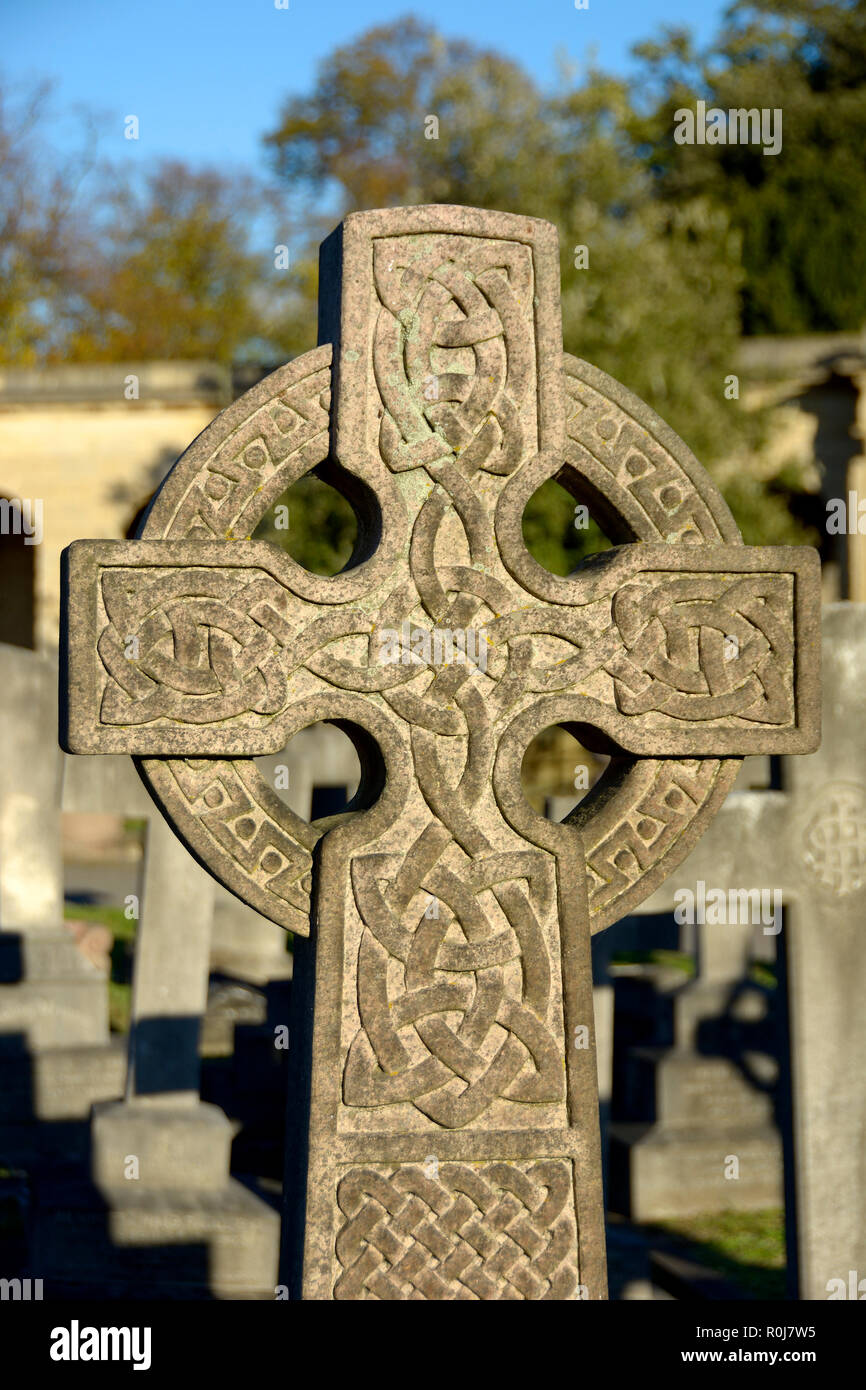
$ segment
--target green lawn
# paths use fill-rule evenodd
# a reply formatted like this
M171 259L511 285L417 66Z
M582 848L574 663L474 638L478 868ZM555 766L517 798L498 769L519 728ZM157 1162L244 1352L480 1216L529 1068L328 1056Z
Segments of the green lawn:
M729 1278L747 1293L758 1299L784 1300L786 1255L784 1211L776 1208L753 1212L725 1212L655 1223L655 1228L686 1242L689 1248L684 1254Z

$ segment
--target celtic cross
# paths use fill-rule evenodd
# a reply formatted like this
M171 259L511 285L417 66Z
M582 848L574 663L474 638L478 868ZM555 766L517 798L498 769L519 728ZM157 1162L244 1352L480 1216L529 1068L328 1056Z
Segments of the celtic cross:
M133 753L146 783L194 854L239 897L296 934L286 1256L295 1298L604 1298L606 1290L594 1050L578 1043L593 1028L589 936L631 909L677 866L720 806L744 754L810 752L818 741L818 557L808 549L746 548L720 495L682 442L643 404L598 370L562 353L556 228L537 219L458 207L432 206L352 214L321 247L320 346L277 371L225 410L174 465L133 542L76 542L66 554L66 747L77 753ZM290 812L252 761L319 719L343 726L359 748L363 780L351 813L310 825ZM338 576L314 576L272 544L248 539L275 499L313 467L351 500L359 519L356 553ZM561 826L533 812L520 791L521 758L535 734L559 723L613 756L602 781ZM618 544L564 579L545 571L524 548L521 521L527 500L550 477L587 503ZM472 633L439 662L430 636ZM388 659L386 637L397 632L411 659Z

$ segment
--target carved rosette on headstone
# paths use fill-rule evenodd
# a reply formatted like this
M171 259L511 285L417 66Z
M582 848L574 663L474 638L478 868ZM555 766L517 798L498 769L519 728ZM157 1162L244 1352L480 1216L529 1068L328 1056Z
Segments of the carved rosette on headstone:
M320 346L269 377L222 414L174 466L133 543L78 542L67 553L69 698L64 741L74 752L129 752L191 851L247 903L310 941L296 943L287 1271L296 1298L605 1298L595 1054L580 1041L592 1024L589 936L632 908L681 860L721 804L745 752L808 752L818 741L818 559L810 550L745 548L722 499L682 442L618 383L561 351L556 229L535 218L436 205L351 215L322 247ZM295 818L251 762L315 720L340 721L354 737L364 771L355 814L323 829ZM337 577L313 576L271 545L247 539L269 506L292 482L316 466L351 499L360 520L355 556ZM554 825L532 811L520 791L521 756L536 733L555 722L569 724L616 754L603 780L566 825ZM563 579L544 571L525 550L520 522L527 499L550 477L587 502L620 545Z

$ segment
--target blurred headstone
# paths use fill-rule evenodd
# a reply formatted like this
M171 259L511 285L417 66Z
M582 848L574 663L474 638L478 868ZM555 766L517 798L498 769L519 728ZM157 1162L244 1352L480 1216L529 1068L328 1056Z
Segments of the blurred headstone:
M68 1158L87 1137L84 1125L94 1101L121 1094L124 1065L123 1049L109 1038L107 961L94 936L79 924L64 925L60 831L61 754L56 741L57 667L45 657L19 647L0 645L0 722L5 740L0 767L0 1153L7 1162L33 1164L58 1154Z
M729 1210L751 1211L781 1205L783 1194L781 1137L777 1123L780 1035L773 994L752 980L752 960L768 956L761 944L775 939L778 924L772 914L772 896L729 899L729 890L754 887L716 851L704 853L704 844L719 845L718 822L679 868L641 907L632 920L639 933L643 921L667 922L694 959L694 977L684 983L680 970L664 964L617 969L617 1011L629 1011L629 1018L616 1018L620 1045L615 1085L616 1120L612 1127L611 1206L641 1222ZM718 889L725 893L724 922L707 921L706 896ZM677 924L671 912L688 904L688 919ZM707 870L704 880L694 867L699 855ZM767 926L751 917L767 907ZM747 784L751 770L747 765L739 781ZM729 913L729 900L742 915ZM767 759L752 760L766 769ZM686 901L682 888L694 895Z
M199 1035L207 998L209 948L214 884L161 818L153 814L147 829L140 924L136 937L127 1081L124 1100L95 1106L92 1120L91 1185L75 1181L42 1185L34 1258L54 1286L116 1294L128 1284L163 1297L175 1287L185 1296L272 1297L277 1272L279 1213L228 1176L233 1129L222 1109L200 1101ZM132 773L128 759L117 759Z

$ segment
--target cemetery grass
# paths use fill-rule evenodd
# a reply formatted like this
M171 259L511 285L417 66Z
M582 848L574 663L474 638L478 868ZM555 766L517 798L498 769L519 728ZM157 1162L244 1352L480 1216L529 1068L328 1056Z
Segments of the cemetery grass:
M64 906L64 918L91 922L107 927L114 937L111 952L111 973L109 981L109 1025L112 1033L128 1034L131 1009L131 971L136 922L127 918L122 907L66 902Z
M688 976L693 976L695 971L694 957L689 953L670 949L652 948L616 952L611 959L611 965L650 964L679 970Z
M786 1254L784 1212L781 1207L752 1212L720 1212L654 1223L651 1230L675 1241L679 1253L718 1272L736 1284L750 1297L761 1300L783 1300L786 1296Z

